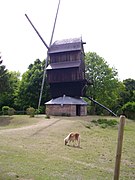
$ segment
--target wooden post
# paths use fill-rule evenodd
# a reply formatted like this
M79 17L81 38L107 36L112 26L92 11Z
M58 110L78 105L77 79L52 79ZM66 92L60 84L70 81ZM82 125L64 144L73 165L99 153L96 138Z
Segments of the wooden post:
M118 141L117 145L116 158L115 165L114 176L114 180L119 180L120 168L121 157L122 151L122 146L123 138L124 130L125 120L125 116L121 115L120 117L120 121L118 133Z

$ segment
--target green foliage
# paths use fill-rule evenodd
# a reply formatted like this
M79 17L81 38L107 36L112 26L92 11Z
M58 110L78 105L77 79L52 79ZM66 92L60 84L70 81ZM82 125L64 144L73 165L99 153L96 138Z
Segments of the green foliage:
M39 109L36 109L35 114L45 114L45 106L40 106Z
M3 115L8 115L9 106L3 106L2 109Z
M19 76L20 78L20 74L19 72L9 71L11 72L7 71L7 81L5 83L7 82L9 84L5 87L7 88L2 92L0 94L0 109L3 108L1 107L5 105L10 106L16 108L15 104L15 100L17 95L16 92L17 92L20 81Z
M9 108L8 111L8 115L11 116L15 114L15 109L13 108Z
M134 102L135 100L135 80L131 79L127 79L123 81L123 84L125 88L124 90L120 92L121 99L120 103L122 106L128 102Z
M26 109L27 114L31 116L29 117L34 117L35 115L35 109L32 107L30 107Z
M123 83L125 86L127 91L134 91L135 89L135 80L134 80L130 78L125 80L124 79Z
M8 106L3 106L2 109L3 115L8 115L8 110L11 108Z
M122 108L123 112L127 117L127 118L131 119L135 119L135 102L129 102L125 104L125 106L124 104Z
M99 119L97 120L92 120L92 124L93 123L96 125L101 127L102 128L113 127L117 125L118 124L117 120L113 119L108 120L110 119Z
M2 62L1 57L0 55L0 97L4 91L9 87L8 80L8 75L7 70L5 66L6 65L2 65L3 60Z
M17 95L16 104L16 105L20 107L20 109L25 109L29 106L31 106L35 108L36 109L37 107L40 93L41 87L42 82L43 74L44 63L37 59L38 60L34 61L34 64L29 65L29 67L27 71L22 75L22 79L20 83ZM41 106L44 106L44 102L48 100L50 98L49 91L49 87L45 81L43 92L42 100L41 102Z
M39 109L36 110L37 114L44 114L45 112L45 106L40 106Z
M122 86L120 82L118 81L117 74L118 74L115 68L110 68L106 61L95 53L88 52L85 57L86 69L86 78L92 83L90 84L92 85L88 86L86 94L102 104L112 110L116 107L117 100L119 97L119 92ZM88 110L92 113L90 114L107 114L107 112L103 110L104 109L92 103L91 104L91 111L90 109Z
M2 109L3 115L7 115L11 116L15 114L15 109L13 108L8 107L10 106L3 106Z
M5 65L2 65L3 60L2 62L1 57L0 55L0 110L3 108L1 107L9 104L6 102L6 96L7 98L6 93L10 87L9 82L9 75Z

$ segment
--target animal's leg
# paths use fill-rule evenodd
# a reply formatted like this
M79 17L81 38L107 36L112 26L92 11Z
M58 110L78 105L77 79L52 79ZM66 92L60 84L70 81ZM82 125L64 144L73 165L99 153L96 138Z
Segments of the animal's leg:
M75 141L73 140L72 139L73 147L75 146Z
M80 147L80 137L78 137L78 147Z

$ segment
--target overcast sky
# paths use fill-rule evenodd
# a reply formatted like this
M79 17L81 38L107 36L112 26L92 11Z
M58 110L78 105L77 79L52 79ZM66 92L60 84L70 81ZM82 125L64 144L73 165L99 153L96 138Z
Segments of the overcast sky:
M59 12L54 36L53 41L69 38L74 38L82 36L83 41L87 43L84 46L85 52L95 52L106 60L110 67L114 67L117 69L120 80L131 78L135 79L135 5L135 0L61 0ZM34 62L38 57L41 61L46 58L47 50L31 26L25 16L25 12L27 14L46 42L49 45L54 19L56 12L58 0L0 0L0 51L4 60L3 63L9 70L21 71L21 74L25 72L30 64Z

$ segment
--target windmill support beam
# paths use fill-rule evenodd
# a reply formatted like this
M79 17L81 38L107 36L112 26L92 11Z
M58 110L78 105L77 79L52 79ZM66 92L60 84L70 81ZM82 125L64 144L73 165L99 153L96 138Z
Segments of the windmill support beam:
M116 117L118 116L108 108L98 102L92 98L87 96L84 96L87 98L91 101L103 108L105 109Z

